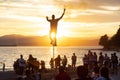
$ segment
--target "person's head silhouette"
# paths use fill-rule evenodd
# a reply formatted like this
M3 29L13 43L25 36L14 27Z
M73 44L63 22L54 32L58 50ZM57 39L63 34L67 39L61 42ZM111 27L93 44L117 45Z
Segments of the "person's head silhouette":
M88 73L88 69L84 66L78 66L76 71L78 76L78 77L82 79L87 77Z
M55 19L55 15L53 13L52 18L53 19Z
M23 58L23 55L20 55L20 58Z

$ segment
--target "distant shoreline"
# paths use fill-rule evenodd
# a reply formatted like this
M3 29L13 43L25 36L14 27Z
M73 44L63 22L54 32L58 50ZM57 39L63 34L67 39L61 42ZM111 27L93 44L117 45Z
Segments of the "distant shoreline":
M120 49L105 49L101 46L54 46L57 48L58 47L59 48L63 48L61 47L66 48L77 48L87 50L95 50L108 51L116 51L120 52ZM22 46L12 45L3 45L1 46L0 44L0 48L3 47L16 47L14 48L19 47L41 47L39 48L44 47L42 48L50 47L54 47L52 46L44 46L32 45L30 46L26 45Z
M54 47L58 48L56 47L61 48L63 47L64 48L75 48L84 49L97 50L102 50L104 48L101 46L61 46L57 45L59 46L54 46ZM13 46L9 45L1 46L0 44L0 47L53 47L52 45L50 46L35 46L37 45L31 46L25 46L27 45L23 46Z

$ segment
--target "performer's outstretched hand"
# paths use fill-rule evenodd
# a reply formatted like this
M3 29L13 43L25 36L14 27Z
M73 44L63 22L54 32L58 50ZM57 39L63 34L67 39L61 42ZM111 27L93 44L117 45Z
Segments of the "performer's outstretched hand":
M64 8L64 13L66 10L66 8Z
M48 16L45 17L48 19Z

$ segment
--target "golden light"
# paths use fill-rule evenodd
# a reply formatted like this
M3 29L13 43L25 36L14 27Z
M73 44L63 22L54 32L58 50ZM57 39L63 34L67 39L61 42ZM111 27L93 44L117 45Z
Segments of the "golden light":
M42 30L44 29L36 31L36 35L40 36L44 36L49 34L49 31L47 30Z
M56 38L56 34L53 32L52 31L51 35L50 35L53 40Z
M120 9L118 6L101 6L101 8L109 10L111 10L115 11Z
M73 27L70 24L66 24L67 23L59 24L59 26L57 31L57 36L56 36L57 38L61 38L61 37L70 36L71 35L70 27ZM64 24L64 25L63 25Z
M62 31L59 30L56 37L59 38L67 36L70 36L70 31L66 30L62 30Z

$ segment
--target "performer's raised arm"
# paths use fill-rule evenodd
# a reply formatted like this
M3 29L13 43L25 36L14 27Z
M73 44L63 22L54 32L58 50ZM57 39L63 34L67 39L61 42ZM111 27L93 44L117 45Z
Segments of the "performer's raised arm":
M48 19L48 16L46 16L47 21L51 21Z
M59 19L58 17L59 20L64 16L66 8L65 10L65 7L63 13Z

